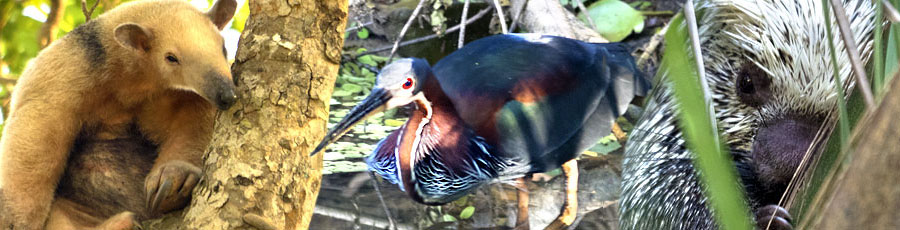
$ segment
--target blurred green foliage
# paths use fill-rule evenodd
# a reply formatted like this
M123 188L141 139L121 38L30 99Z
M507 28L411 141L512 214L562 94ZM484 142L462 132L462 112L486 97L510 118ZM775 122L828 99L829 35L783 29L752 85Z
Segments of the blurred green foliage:
M324 155L323 174L346 172L357 172L366 170L366 166L361 159L374 150L378 141L382 139L405 122L405 117L397 114L397 108L373 115L366 122L359 124L339 141L329 146ZM387 57L370 54L360 55L368 51L364 48L355 49L350 47L345 47L345 58L342 62L332 95L331 106L329 114L329 125L334 125L342 119L356 103L365 98L374 86L378 70L388 63ZM354 34L349 31L344 35L356 34L358 39L368 39L369 30L360 27ZM355 28L355 23L350 23L347 28Z

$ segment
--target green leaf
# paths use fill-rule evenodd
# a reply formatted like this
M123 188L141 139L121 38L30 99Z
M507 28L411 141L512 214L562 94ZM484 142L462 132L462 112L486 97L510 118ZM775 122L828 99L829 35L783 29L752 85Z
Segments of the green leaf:
M395 117L396 113L397 113L397 109L390 109L383 112L384 116L384 117L388 117L392 118Z
M357 37L361 39L367 39L369 36L369 32L366 28L362 28L358 30L357 31Z
M475 208L474 206L468 206L461 211L459 215L460 219L469 219L474 214Z
M644 10L648 8L652 5L652 3L648 1L642 1L642 4L640 6L636 7L637 9Z
M234 16L234 18L232 24L232 28L240 32L242 32L244 28L247 19L249 15L249 8L247 3L245 0L245 2L237 12Z
M900 70L898 63L900 63L900 58L897 57L900 56L900 52L898 52L897 42L895 41L900 41L900 37L896 36L900 30L897 26L891 26L888 31L889 31L888 38L886 42L887 50L886 48L885 63L885 70L884 74L885 78L885 82L890 82L892 77L896 71Z
M617 140L617 139L614 134L611 134L604 137L599 140L599 143L603 144L607 144L611 142L616 142Z
M462 196L462 197L454 201L453 200L453 204L460 206L461 206L465 205L468 201L468 197L470 196Z
M353 76L346 76L342 75L341 78L342 79L347 81L345 82L349 82L359 84L359 83L366 82L367 80L366 78ZM364 69L362 70L366 71L368 70Z
M339 71L340 73L340 75L337 80L339 81L346 76L349 76L353 74L350 72L350 68L346 65L342 65Z
M443 221L446 222L456 222L457 220L456 218L448 214L444 214L442 217Z
M360 71L360 75L363 76L363 79L376 76L376 75L369 70L370 69L362 68Z
M398 127L403 125L406 122L394 119L386 119L384 122L386 126L394 127Z
M570 3L570 7L575 8L577 8L579 4L580 3L585 1L583 0L571 0Z
M380 62L386 62L388 59L389 58L385 56L371 55L370 55L373 61Z
M363 55L357 59L359 63L371 66L376 66L379 64L373 60L371 55Z
M356 73L359 72L359 68L360 69L358 65L354 63L350 62L349 62L347 63L346 64L348 68L349 66L351 74L352 73Z
M588 150L590 151L603 154L608 154L622 147L613 133L607 136L600 139L597 144L596 144Z
M347 91L339 90L335 90L332 95L332 97L344 97L352 95L352 93Z
M433 11L431 12L430 19L432 30L437 33L442 33L446 29L447 19L444 14L446 9L453 3L449 0L435 0L432 5Z
M882 40L884 38L883 34L882 23L875 23L873 49L873 71L874 73L872 77L872 90L876 98L879 98L883 91L885 83L884 74L884 51L883 46L884 44ZM883 14L882 16L883 8L883 1L875 1L876 8L875 21L879 22L883 21Z
M35 20L22 14L24 9L23 4L13 4L13 8L10 15L4 15L0 17L8 17L7 22L0 34L0 42L3 49L0 53L0 56L7 65L11 74L16 75L20 75L29 60L37 55L40 49L38 42L38 32L42 24Z
M643 10L649 7L652 3L648 1L636 1L629 3L629 6L636 9Z
M633 31L638 33L642 31L644 24L644 17L641 13L625 3L618 0L601 0L587 7L587 12L593 20L596 26L595 30L605 38L612 42L617 42L622 40L629 35ZM578 15L579 19L589 24L583 12Z
M347 92L353 93L362 92L363 90L364 89L360 86L355 84L349 83L345 84L344 84L340 87L345 91L349 91Z

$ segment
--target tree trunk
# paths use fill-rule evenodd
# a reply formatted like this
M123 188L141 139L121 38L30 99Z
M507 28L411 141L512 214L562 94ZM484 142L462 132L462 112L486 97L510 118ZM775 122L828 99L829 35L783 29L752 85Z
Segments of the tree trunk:
M823 184L824 188L820 192L825 191L823 202L827 202L825 207L818 213L810 229L900 229L900 215L897 211L900 207L900 179L897 175L897 171L900 166L900 149L897 145L900 134L900 123L896 122L895 117L900 111L900 78L895 76L889 90L884 97L874 113L862 118L852 138L850 147L848 151L850 156L841 163L835 176L826 180Z
M241 37L233 70L239 98L234 107L218 114L215 133L204 164L204 178L194 191L192 203L184 212L180 227L188 229L307 229L321 184L322 154L310 159L309 153L323 136L327 125L329 100L338 71L349 4L346 0L293 0L289 1L257 0L249 2L250 14Z

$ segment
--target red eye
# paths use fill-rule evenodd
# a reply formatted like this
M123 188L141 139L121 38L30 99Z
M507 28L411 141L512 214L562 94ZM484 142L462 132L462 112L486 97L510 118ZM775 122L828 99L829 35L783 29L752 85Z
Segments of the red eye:
M406 82L402 85L403 89L408 89L413 85L412 80L411 78L407 78Z

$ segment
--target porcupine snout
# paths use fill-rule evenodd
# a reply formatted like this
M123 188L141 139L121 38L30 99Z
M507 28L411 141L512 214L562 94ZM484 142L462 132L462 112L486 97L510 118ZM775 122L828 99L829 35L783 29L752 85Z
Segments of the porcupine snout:
M752 146L751 153L752 159L756 162L757 172L760 180L770 185L787 185L792 176L799 165L814 139L823 119L817 116L790 116L782 118L773 119L764 123L759 127L758 132Z

